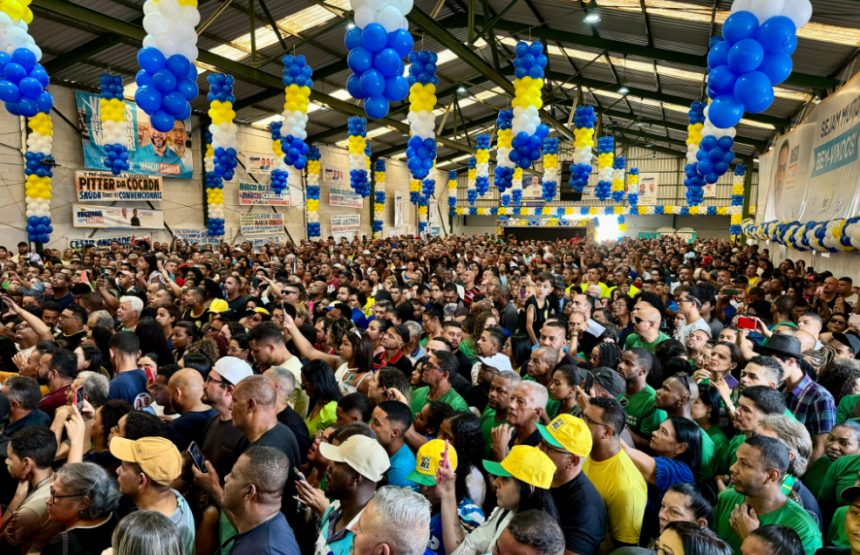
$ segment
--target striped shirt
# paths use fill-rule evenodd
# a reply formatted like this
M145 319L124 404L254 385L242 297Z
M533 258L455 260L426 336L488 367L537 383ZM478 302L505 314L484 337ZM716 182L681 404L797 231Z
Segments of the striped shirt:
M786 405L800 423L804 424L812 435L827 433L834 427L836 420L836 408L833 396L823 387L812 380L806 373L800 383L794 389L785 392Z

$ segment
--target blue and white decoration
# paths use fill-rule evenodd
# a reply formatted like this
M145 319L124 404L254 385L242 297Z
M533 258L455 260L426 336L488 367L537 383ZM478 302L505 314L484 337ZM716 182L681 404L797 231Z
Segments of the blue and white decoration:
M130 167L127 145L127 128L122 77L118 75L102 74L100 78L100 108L99 113L102 124L103 147L107 155L103 162L106 168L110 170L113 175L120 175L122 171L127 171Z
M574 151L573 162L570 169L571 175L569 186L573 188L576 193L582 193L587 185L593 169L591 163L594 144L594 127L597 117L592 106L577 106L574 113Z

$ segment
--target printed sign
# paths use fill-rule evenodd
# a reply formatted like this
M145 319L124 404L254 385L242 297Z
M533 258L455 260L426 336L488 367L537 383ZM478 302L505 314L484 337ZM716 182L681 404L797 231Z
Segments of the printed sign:
M165 133L160 132L150 125L148 115L133 102L125 101L127 127L128 131L127 144L130 166L129 172L148 175L157 175L187 179L191 179L193 172L193 160L190 136L191 126L190 118L184 121L176 120L172 131ZM76 90L76 100L78 115L78 122L82 137L85 167L97 170L106 170L103 161L106 157L102 132L102 123L100 117L100 96Z
M717 183L709 184L711 183L706 183L703 187L703 198L716 198L717 188Z
M239 202L240 206L255 205L286 206L291 206L290 186L286 188L279 194L274 192L268 184L248 183L241 182L238 184L239 190Z
M271 234L283 230L284 224L283 215L275 213L253 213L249 214L240 214L240 230L242 235L250 235Z
M404 226L404 193L400 191L396 191L394 194L394 227L400 227Z
M211 245L215 247L221 246L220 245L219 239L208 236L207 230L187 228L173 228L172 230L175 238L180 238L188 244Z
M269 175L273 169L278 157L273 151L268 153L245 153L245 163L246 173L250 174Z
M331 230L332 234L353 231L361 231L360 214L344 214L342 215L331 215Z
M323 182L329 184L335 184L342 185L346 183L347 172L341 168L337 167L324 167L322 170L322 174Z
M433 199L429 199L428 202L429 223L435 223L439 222L439 215L438 202Z
M363 208L363 198L347 186L338 185L330 187L330 195L329 204L332 206L338 206L354 208Z
M523 191L522 200L519 206L544 206L547 202L543 199L542 184L542 176L528 175L523 175L522 182Z
M100 206L73 204L73 226L80 228L117 228L132 229L136 228L153 229L164 229L163 212L158 210L118 207Z
M161 176L149 176L141 174L123 174L116 176L109 172L81 171L75 171L75 183L77 200L81 202L98 201L163 201L163 185Z
M104 254L110 252L110 248L113 242L117 242L120 248L126 248L143 241L149 242L152 245L152 237L148 233L147 235L115 236L73 239L68 239L68 247L74 251L81 251L88 246L96 246L96 254Z
M657 204L658 190L658 176L654 173L642 173L639 177L639 182L638 186L639 190L638 205L647 206L654 206Z
M285 234L280 234L278 235L253 238L247 238L245 242L249 242L254 250L259 250L262 246L267 246L271 244L276 245L282 245L287 243L287 238Z

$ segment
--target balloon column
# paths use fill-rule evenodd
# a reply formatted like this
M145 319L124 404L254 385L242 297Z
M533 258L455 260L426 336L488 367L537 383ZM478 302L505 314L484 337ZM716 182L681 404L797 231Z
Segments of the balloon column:
M489 186L489 159L490 135L480 134L476 138L476 145L477 149L476 156L476 179L475 186L478 194L482 196L487 193Z
M614 163L614 137L605 136L598 139L598 157L599 181L595 188L594 194L599 200L604 201L608 198L611 192L611 183L614 171L613 167Z
M223 203L223 172L220 176L215 170L216 166L214 140L212 133L207 130L205 134L206 148L204 159L204 167L205 171L204 182L207 206L207 229L209 237L222 237L225 233L225 217Z
M270 181L269 186L272 191L279 195L288 187L288 168L284 160L284 154L282 149L281 132L283 121L275 120L271 122L269 127L272 140L272 148L276 156L273 168L270 175Z
M38 241L42 243L47 243L52 232L50 209L50 202L52 195L51 181L53 174L51 167L42 165L44 160L53 160L51 155L53 131L51 117L46 113L39 113L33 117L28 118L28 127L32 130L27 140L28 151L25 155L25 194L28 241L33 242Z
M369 196L369 184L367 168L366 141L366 130L367 120L362 117L355 116L348 119L348 147L350 163L350 184L354 191L363 197Z
M191 108L189 102L198 96L197 71L193 64L198 57L196 25L201 21L196 0L147 0L143 6L144 17L143 24L147 34L143 41L143 47L138 54L138 62L142 70L136 76L137 89L134 100L150 117L151 126L164 134L173 129L175 119L184 120L190 116Z
M41 52L35 44L27 43L27 46L15 48L12 44L6 42L5 53L0 49L0 100L4 100L6 109L10 114L18 116L32 117L40 113L49 113L53 105L53 97L45 90L50 81L43 65L36 63L41 56ZM6 36L19 34L20 27L10 27L5 32ZM3 25L4 13L0 7L0 42L4 34ZM9 1L0 4L7 7Z
M574 152L573 163L570 168L571 174L569 185L578 193L582 193L588 182L593 169L591 165L592 153L594 146L594 126L597 119L592 106L577 106L574 115Z
M476 200L478 195L476 187L477 175L477 161L476 157L469 157L468 162L467 191L467 199L470 205L474 206Z
M539 111L542 106L541 92L543 84L544 68L548 61L543 53L543 45L539 42L532 43L520 42L515 48L516 56L513 62L516 78L514 82L515 96L512 101L513 111L511 151L508 158L518 167L528 169L533 162L541 158L540 151L543 141L549 135L549 127L540 123Z
M420 195L418 206L418 210L419 234L424 233L428 225L429 197L424 195Z
M386 167L384 159L380 158L376 160L375 171L374 217L373 226L373 233L374 238L380 238L383 229L384 219L384 212L386 196L385 184L386 180Z
M740 237L744 198L745 180L746 166L743 164L737 164L734 170L730 213L731 217L730 235L734 238Z
M321 225L319 219L320 185L321 166L320 162L321 158L321 154L318 147L312 145L308 151L307 156L308 160L307 169L307 231L309 240L318 240L321 236Z
M619 215L617 219L618 227L620 232L622 232L626 231L626 221L623 215Z
M351 6L355 14L355 25L345 33L345 46L349 52L347 62L353 73L347 81L347 90L353 98L365 101L364 106L367 116L373 119L380 119L388 114L390 102L401 102L408 93L408 81L402 77L405 67L402 61L412 50L414 43L408 28L406 17L413 5L412 0L351 0Z
M100 119L102 123L102 135L103 147L107 155L103 162L106 168L116 175L128 170L130 166L127 150L127 128L125 114L125 105L123 99L123 90L122 77L118 75L103 74L100 78Z
M612 201L619 203L623 202L625 192L624 187L624 172L626 165L626 159L623 157L618 157L614 159L614 168L612 177L611 194Z
M706 119L704 114L704 110L708 102L693 101L691 105L691 109L688 112L688 138L686 142L687 146L687 163L692 164L697 162L696 154L698 150L698 146L702 138L702 131Z
M449 171L448 178L448 202L449 206L450 216L454 216L457 200L457 171Z
M280 129L281 135L281 149L284 153L284 163L301 171L306 166L309 147L304 141L307 137L306 126L308 119L307 113L310 95L313 82L311 78L313 71L302 55L295 56L285 55L282 60L284 64L282 81L285 86L285 100L283 113L283 124Z
M522 168L515 168L514 171L512 181L512 201L515 205L519 205L522 200L523 189L522 184L523 176L523 172Z
M546 138L543 143L543 160L544 172L542 186L542 196L546 202L550 202L555 198L559 173L558 166L558 152L559 138Z
M628 173L628 186L627 201L631 209L636 207L638 203L639 181L639 168L631 168Z
M438 80L435 74L435 62L421 62L421 60L436 60L436 54L428 51L422 51L417 53L411 53L409 57L411 63L409 80L410 86L410 112L407 118L412 135L408 142L407 156L409 168L413 179L423 179L433 167L436 156L435 126L435 115L433 111L437 100L435 93ZM417 70L423 64L422 71L416 76L413 72Z
M505 194L506 190L512 188L512 182L515 169L515 164L509 159L513 135L512 128L513 110L509 109L500 111L496 121L497 129L497 150L495 174L495 184L498 188L501 196L501 204L506 207L510 204L511 198L511 194Z
M214 163L213 172L220 178L227 181L232 180L235 168L238 164L237 155L239 149L237 138L238 126L233 123L235 112L232 107L235 97L232 92L233 77L222 73L210 74L206 77L211 89L206 98L210 101L210 108L208 114L211 120L209 131L212 135L213 159Z

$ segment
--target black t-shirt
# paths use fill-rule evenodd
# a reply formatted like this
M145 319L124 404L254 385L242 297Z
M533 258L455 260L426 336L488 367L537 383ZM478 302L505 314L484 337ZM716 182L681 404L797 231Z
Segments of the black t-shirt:
M208 308L203 311L200 315L196 317L192 315L193 310L190 307L184 314L182 318L183 321L188 321L194 323L197 328L200 329L206 324L209 323L211 313Z
M384 352L374 357L374 363L377 368L388 367L393 367L399 369L411 382L412 371L413 373L413 365L410 359L401 352L393 358L394 360L383 363L382 361L385 354Z
M558 363L555 367L553 372L559 368L566 365L570 365L576 367L580 366L576 359L572 357L569 353L565 353L565 356Z
M305 422L297 412L288 406L277 415L278 421L286 426L292 431L296 438L301 458L301 464L305 463L307 458L307 454L312 444L312 441L309 435L309 431Z
M113 532L120 520L119 516L114 512L106 522L94 527L79 527L56 535L40 552L46 555L101 555L103 551L111 547L111 543Z
M186 450L192 441L196 442L199 446L202 442L203 432L208 422L212 417L217 416L217 412L211 408L205 411L186 412L177 418L168 423L166 427L166 438L173 442L180 452Z
M219 414L215 414L206 424L202 432L203 440L199 445L201 453L206 460L210 462L216 471L222 484L226 475L230 472L241 454L247 449L249 442L242 432L233 426L232 420L222 421Z
M232 321L238 322L245 314L246 308L248 301L248 297L238 296L233 300L226 300L229 308L229 316Z
M459 374L466 379L466 380L471 385L471 371L473 364L466 355L462 352L458 348L455 353L459 363Z
M551 488L551 493L560 517L560 525L565 538L565 548L580 555L592 555L596 553L606 534L607 520L607 512L603 501L599 493L584 473L580 473L576 478L557 488Z
M73 351L80 346L82 341L86 336L86 330L81 330L70 335L66 335L61 331L54 335L54 340L59 344L61 348L69 351Z
M234 543L228 555L243 555L247 554L262 555L301 555L301 551L291 528L282 515L275 516L252 529L235 536Z
M487 394L482 387L478 386L479 387L472 387L468 393L463 397L469 407L473 407L477 408L479 412L483 412L488 403L488 398Z

